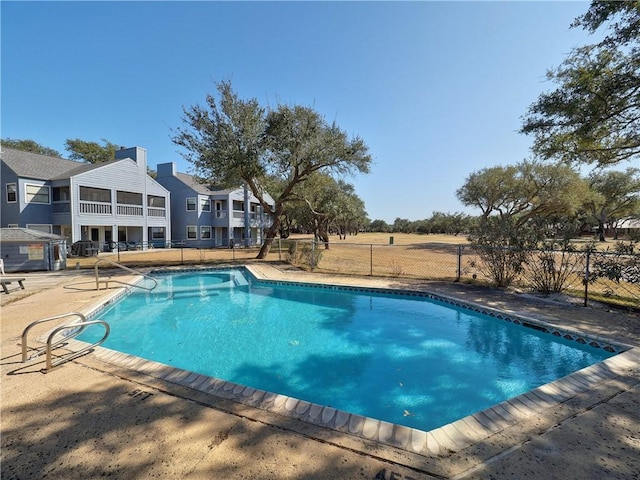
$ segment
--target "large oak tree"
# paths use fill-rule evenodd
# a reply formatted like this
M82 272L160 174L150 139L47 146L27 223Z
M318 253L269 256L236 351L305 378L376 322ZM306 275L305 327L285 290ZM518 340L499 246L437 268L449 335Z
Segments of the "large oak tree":
M67 139L65 143L66 150L70 152L69 158L72 160L83 161L93 164L115 160L115 153L118 147L118 146L105 139L102 139L103 144L101 146L99 143L91 141L87 141L76 138L77 139Z
M605 224L615 226L616 222L635 216L640 215L640 169L634 168L629 168L624 171L595 171L589 176L589 181L593 194L584 204L585 210L598 225L599 241L605 241Z
M547 77L558 86L553 90L542 93L523 118L522 133L532 135L534 139L533 151L544 158L555 158L566 162L592 164L602 167L640 158L640 1L593 1L587 13L577 19L572 26L581 27L592 33L606 25L608 30L603 40L595 44L580 47L573 50L559 67L548 72Z
M197 176L207 183L230 187L246 184L273 220L265 235L265 240L257 258L265 258L280 228L281 217L287 203L295 199L295 187L316 172L342 176L356 172L368 173L371 161L367 147L360 137L351 138L335 124L330 124L317 112L311 108L297 105L278 105L272 109L264 109L255 98L247 100L241 99L234 91L229 80L216 83L217 95L207 95L205 106L195 105L184 109L183 126L176 129L173 142L185 149L183 156L193 164ZM274 197L275 204L272 208L265 199L264 185L278 178L281 187Z

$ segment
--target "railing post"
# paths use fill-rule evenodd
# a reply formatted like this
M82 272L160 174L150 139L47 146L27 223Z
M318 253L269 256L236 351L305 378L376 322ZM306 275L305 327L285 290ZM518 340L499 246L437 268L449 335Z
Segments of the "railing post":
M373 276L373 244L370 244L370 276Z
M457 273L455 282L460 282L461 278L461 274L462 256L463 247L462 245L458 245L457 250Z
M585 276L583 280L584 286L584 307L587 307L588 301L588 290L589 276L590 274L589 270L590 258L591 251L587 249L586 256Z

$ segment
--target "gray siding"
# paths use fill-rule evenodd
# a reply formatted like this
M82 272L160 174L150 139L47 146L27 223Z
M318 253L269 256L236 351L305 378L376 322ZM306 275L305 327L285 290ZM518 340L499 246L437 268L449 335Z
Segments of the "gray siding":
M46 204L32 203L27 203L26 198L26 185L48 186L51 200L51 189L50 182L40 180L24 179L20 179L18 183L18 202L20 214L20 226L22 227L31 224L52 224L52 210L51 203Z
M74 224L74 231L79 231L81 225L109 226L114 227L143 227L142 231L132 240L140 242L148 242L148 227L165 227L167 231L167 241L171 240L170 229L170 200L169 192L157 182L148 176L146 172L146 162L140 164L128 158L94 170L74 176L72 180L72 197L78 200L72 202L72 216ZM84 213L80 212L80 187L105 188L111 190L111 212L98 214ZM117 191L123 191L141 193L143 198L142 215L118 215L116 202ZM166 217L147 216L147 194L166 197ZM74 240L79 240L79 236L74 236Z
M199 208L194 211L186 211L186 199L191 197L198 198L197 192L175 177L171 176L160 176L160 172L156 181L171 192L171 223L172 239L175 241L184 241L185 245L194 246L202 245L199 241L199 227L202 223L198 212ZM187 226L196 226L198 239L194 240L187 240ZM213 246L213 240L205 242L208 246Z
M63 260L57 263L54 261L54 249L56 245L60 248L66 248L64 242L44 242L30 241L25 243L2 242L1 246L5 269L6 273L24 271L37 271L64 270L66 267L66 252L61 252L63 256ZM42 245L43 253L43 259L34 260L30 260L27 251L28 245L34 244Z
M244 239L245 215L239 210L234 212L234 200L244 207L245 197L243 188L212 191L203 186L196 183L193 178L188 175L177 173L173 163L166 163L157 165L158 176L156 180L171 192L172 210L172 217L171 224L173 240L185 240L185 245L205 247L216 246L228 246L231 239L237 244L242 244ZM252 218L248 224L252 229L250 235L252 242L261 241L261 229L270 225L270 221L257 220ZM197 211L186 211L186 198L197 198ZM202 226L211 227L212 238L208 240L200 239L200 234ZM209 198L211 208L209 212L200 210L200 200L204 198ZM197 238L192 240L187 239L187 226L196 226ZM219 200L224 206L219 217L217 215L216 204ZM252 204L258 204L258 200L250 192L248 201Z
M0 172L0 188L2 193L0 215L1 224L0 227L5 227L10 224L18 224L20 220L20 211L18 202L10 203L7 202L7 194L6 185L9 183L18 183L18 178L14 171L3 162L2 161ZM20 196L20 192L18 191L17 195Z
M120 229L126 229L128 241L147 242L151 227L160 227L164 229L167 242L171 239L171 208L169 191L147 175L146 149L138 147L116 151L116 158L122 159L101 164L91 165L19 151L3 152L1 177L2 199L2 226L13 224L23 227L29 224L53 225L54 231L70 230L71 242L85 238L96 230L99 234L99 241L107 240L107 234L111 235L111 239L116 240ZM105 209L80 207L80 186L111 190L111 206ZM46 204L27 203L25 184L44 185L50 187L50 202ZM116 194L118 190L142 194L142 208L118 208ZM68 204L52 202L52 186L70 186L70 200ZM147 195L165 197L165 211L155 208L149 213ZM9 204L6 200L6 183L17 183L17 202ZM32 175L19 176L18 170L28 172L50 172L56 178L39 175L36 180Z

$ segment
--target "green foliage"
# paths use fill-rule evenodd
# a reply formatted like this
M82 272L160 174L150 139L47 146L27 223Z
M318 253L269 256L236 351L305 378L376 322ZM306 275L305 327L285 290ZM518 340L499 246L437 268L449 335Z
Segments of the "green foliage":
M636 0L631 1L607 0L593 0L587 12L579 17L572 23L571 27L582 27L591 33L595 32L605 24L609 27L610 31L599 45L626 45L637 39L640 31L640 3Z
M576 271L583 271L585 253L577 251L573 245L567 242L545 241L539 250L535 250L530 252L525 262L524 277L532 288L537 291L546 294L563 291L567 288Z
M415 233L415 227L414 223L407 219L397 217L395 220L391 231L394 233Z
M469 233L475 226L477 218L460 212L451 213L437 212L433 212L432 216L425 219L413 221L406 219L396 218L393 225L388 224L382 220L375 220L370 223L367 230L371 232L398 233L441 234L457 235L461 233Z
M184 157L194 165L197 175L206 182L227 186L236 186L244 182L260 202L265 211L275 220L266 233L258 258L266 256L277 233L288 203L297 201L296 188L316 172L342 176L356 172L368 173L371 160L366 144L358 137L351 138L334 124L330 124L318 113L309 107L281 105L268 110L260 106L256 99L241 100L233 90L229 81L217 83L218 96L207 95L205 107L197 105L184 109L184 127L177 129L172 141L185 149ZM265 185L277 185L277 192L270 192L275 202L273 209L265 200Z
M295 220L295 223L307 231L314 233L314 237L325 244L325 248L329 248L329 231L333 230L338 232L341 237L345 237L347 233L355 233L368 222L364 208L364 202L356 195L354 186L342 180L336 180L326 173L316 172L308 177L306 181L299 184L295 189L293 195L297 201L292 201L287 204L284 214L288 220Z
M515 165L490 167L471 174L456 194L460 201L465 205L479 208L482 212L482 217L486 219L493 214L503 217L508 217L517 224L523 224L534 218L550 218L560 215L574 214L588 193L588 186L576 170L567 165L549 164L533 161L524 161Z
M601 278L605 278L616 282L617 283L625 282L633 284L640 284L640 254L635 251L636 244L633 241L628 243L621 242L617 242L612 252L592 252L592 258L589 278L590 282L594 282Z
M101 146L98 142L85 141L77 138L75 139L67 139L65 143L65 147L68 152L70 152L69 158L78 161L84 161L93 164L111 161L115 159L115 152L118 148L117 145L112 143L105 139L102 139L103 144Z
M371 222L368 227L367 230L371 232L381 232L386 233L391 231L391 227L383 220L379 219L378 219L371 221Z
M602 42L577 48L570 53L560 67L548 72L547 77L558 86L555 90L541 94L536 102L530 106L523 120L522 133L533 135L534 139L533 151L544 158L557 158L567 162L595 164L601 167L639 158L640 151L640 115L638 92L640 88L640 49L638 43L640 36L640 6L637 1L615 2L598 2L594 1L587 13L577 19L573 24L593 32L606 25L609 31Z
M471 262L471 266L478 269L498 287L508 287L523 273L525 265L528 259L528 251L536 247L541 238L541 233L539 229L528 223L521 223L509 215L503 216L491 216L481 221L477 229L468 237L475 253L480 257L480 263Z
M459 212L452 213L437 212L433 212L432 216L426 220L423 226L418 226L417 230L419 233L428 233L457 235L461 233L470 233L475 227L476 219L469 215ZM420 230L424 228L424 232Z
M603 171L597 170L590 175L590 184L593 193L584 204L584 208L594 222L598 223L598 230L601 242L605 240L604 229L606 224L615 225L617 221L630 217L640 211L640 169L634 168L628 168L625 172L619 171Z
M15 139L7 138L1 140L1 144L5 147L28 152L50 156L57 157L61 157L60 153L55 150L41 145L33 140L29 139Z

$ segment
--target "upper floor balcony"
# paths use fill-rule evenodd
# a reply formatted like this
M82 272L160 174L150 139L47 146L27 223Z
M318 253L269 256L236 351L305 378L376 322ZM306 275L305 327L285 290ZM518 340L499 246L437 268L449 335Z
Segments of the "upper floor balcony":
M272 223L271 217L267 214L254 212L249 212L249 226L255 226L267 227L271 225ZM232 217L237 226L240 223L244 223L245 216L245 212L243 211L234 210Z
M101 202L83 201L79 201L79 214L104 215L112 215L112 207L111 203Z
M151 217L167 218L166 217L166 208L148 207L147 210L147 215Z
M102 202L79 201L79 214L100 215L112 215L113 211L112 203ZM116 204L115 209L117 216L126 216L143 217L144 212L142 206L138 205L120 204ZM166 208L151 207L147 207L147 214L149 217L160 218L166 218ZM62 203L59 208L62 213Z
M117 215L128 216L143 216L143 207L138 205L129 205L117 204Z

